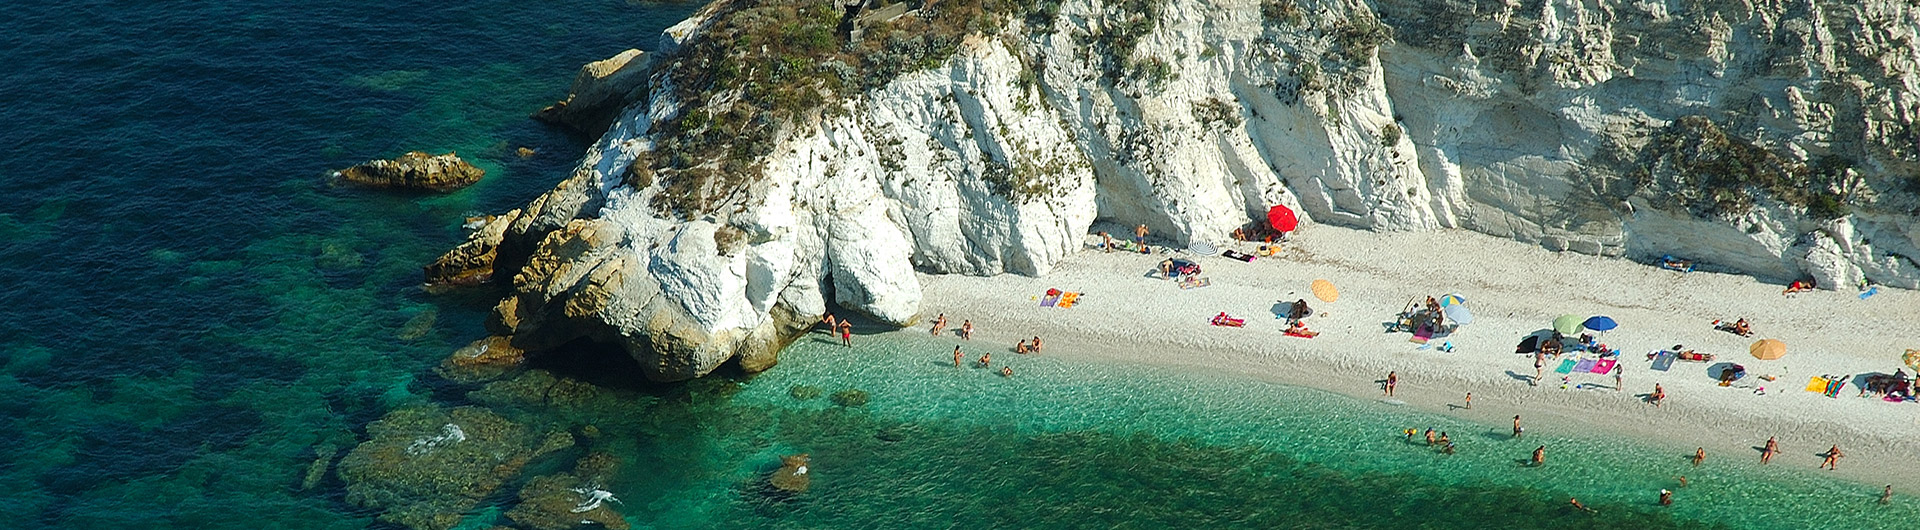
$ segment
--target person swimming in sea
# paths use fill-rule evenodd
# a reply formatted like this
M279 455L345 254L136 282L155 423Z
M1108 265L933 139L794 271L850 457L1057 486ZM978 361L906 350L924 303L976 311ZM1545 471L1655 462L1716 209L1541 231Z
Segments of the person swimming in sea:
M1590 513L1597 513L1597 511L1584 505L1575 498L1570 498L1570 504L1577 509Z
M1405 438L1405 442L1410 444L1415 436L1418 434L1418 430L1414 428L1408 428L1404 430Z
M1661 489L1659 493L1659 498L1658 503L1662 506L1670 506L1672 503L1672 491L1665 489Z
M1430 428L1425 431L1425 439L1428 446L1435 445L1436 441L1435 431Z
M982 357L978 361L982 368L990 367L991 359L991 353L983 353Z
M1013 376L1013 372L1010 366L1004 366L1000 372L1003 377L1007 377L1009 378Z

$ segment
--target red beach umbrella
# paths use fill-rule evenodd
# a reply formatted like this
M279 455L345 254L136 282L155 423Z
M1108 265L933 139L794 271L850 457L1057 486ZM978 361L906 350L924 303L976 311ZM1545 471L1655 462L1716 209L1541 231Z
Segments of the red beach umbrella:
M1282 232L1289 232L1294 230L1298 226L1298 222L1295 212L1283 205L1276 205L1271 207L1268 213L1268 219L1273 229Z

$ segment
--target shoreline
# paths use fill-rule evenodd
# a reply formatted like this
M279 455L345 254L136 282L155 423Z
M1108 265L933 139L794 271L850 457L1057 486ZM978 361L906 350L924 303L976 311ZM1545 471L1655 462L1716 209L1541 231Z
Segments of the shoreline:
M948 314L952 330L965 318L976 323L976 343L1010 356L1013 343L1036 334L1047 340L1046 355L1217 373L1328 391L1360 399L1381 400L1378 381L1391 369L1402 377L1395 398L1411 408L1505 429L1513 414L1520 414L1529 431L1601 431L1672 447L1679 474L1694 447L1706 447L1709 459L1759 459L1755 447L1778 435L1783 451L1773 465L1814 468L1818 453L1837 443L1846 454L1839 471L1821 473L1876 488L1889 483L1904 494L1920 493L1920 482L1900 470L1920 448L1920 421L1913 404L1854 398L1851 384L1834 399L1801 390L1811 374L1893 372L1905 344L1920 345L1903 327L1920 321L1920 296L1888 289L1865 301L1845 292L1820 291L1783 297L1777 287L1746 276L1701 272L1684 275L1619 259L1557 253L1522 243L1461 231L1382 234L1320 225L1295 237L1280 256L1245 263L1218 257L1198 258L1212 286L1183 291L1153 270L1166 255L1082 250L1044 277L922 275L925 315ZM1626 391L1560 389L1551 370L1539 387L1529 387L1533 357L1511 353L1516 342L1563 313L1612 316L1622 325L1599 340L1622 351ZM1452 353L1416 349L1408 334L1382 331L1409 298L1463 294L1476 319L1452 335ZM1275 301L1307 298L1317 313L1306 322L1322 335L1310 340L1283 336L1272 311ZM1745 389L1717 387L1706 370L1719 362L1739 362L1751 373L1779 374L1763 397ZM1715 363L1678 363L1667 373L1651 372L1643 353L1678 343L1720 356ZM1787 358L1762 362L1745 353L1748 344L1765 336L1789 343ZM1036 298L1050 287L1085 293L1074 308L1040 308ZM1741 337L1711 329L1712 319L1743 317L1756 322L1756 337ZM1330 279L1343 293L1333 304L1315 301L1306 286L1316 278ZM1207 320L1221 310L1248 321L1245 328L1215 328ZM1667 404L1656 408L1638 398L1659 381L1668 391ZM1572 381L1612 385L1612 375L1572 375ZM1457 409L1468 391L1474 393L1475 409ZM1556 298L1539 294L1591 286ZM1253 244L1234 243L1222 247L1251 252ZM925 324L893 333L927 333ZM1448 263L1430 264L1428 256L1444 256Z

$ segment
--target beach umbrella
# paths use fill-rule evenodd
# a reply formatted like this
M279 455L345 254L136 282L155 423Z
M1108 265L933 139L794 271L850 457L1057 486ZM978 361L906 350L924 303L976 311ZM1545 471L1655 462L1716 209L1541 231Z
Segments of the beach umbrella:
M1219 253L1218 249L1209 243L1204 241L1197 240L1190 243L1188 250L1196 255L1205 256L1209 256Z
M1443 312L1446 318L1457 324L1462 325L1472 323L1473 317L1464 305L1456 304L1443 307Z
M1750 353L1756 358L1763 360L1775 360L1784 356L1787 352L1787 348L1784 342L1774 339L1763 339L1756 342L1751 346Z
M1579 332L1582 328L1583 318L1571 314L1567 314L1556 318L1553 322L1552 329L1564 335L1573 335Z
M1439 305L1444 308L1459 305L1463 305L1467 302L1464 298L1457 294L1450 293L1445 295L1438 300Z
M1585 320L1581 325L1586 328L1597 331L1608 331L1617 327L1617 323L1609 317L1603 316L1595 316Z
M1310 284L1310 288L1315 297L1325 302L1334 302L1338 300L1340 294L1337 288L1329 281L1322 279L1316 279Z
M1907 349L1903 355L1902 360L1907 366L1920 371L1920 349Z
M1268 213L1268 219L1271 227L1277 231L1282 232L1289 232L1294 230L1298 225L1297 217L1294 211L1283 205L1276 205L1271 207Z

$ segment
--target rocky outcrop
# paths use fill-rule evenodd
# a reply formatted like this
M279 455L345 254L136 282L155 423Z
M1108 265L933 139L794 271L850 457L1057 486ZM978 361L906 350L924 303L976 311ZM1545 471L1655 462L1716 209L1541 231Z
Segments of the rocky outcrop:
M1644 259L1672 253L1721 268L1781 279L1811 275L1825 288L1865 281L1920 288L1920 94L1920 12L1903 0L1613 4L1588 0L1474 1L1142 0L1039 3L1017 9L965 0L867 27L862 43L830 41L836 17L811 15L804 3L768 2L717 2L667 32L646 97L627 108L585 156L574 175L515 215L498 245L497 274L514 274L514 294L497 307L493 330L534 351L583 337L622 345L658 381L698 377L730 358L756 370L823 312L855 313L895 326L915 322L920 295L913 272L1045 275L1098 222L1145 224L1163 241L1218 240L1275 204L1292 205L1304 221L1386 230L1469 229L1567 251ZM799 20L799 26L765 26L764 20Z
M432 288L471 286L492 281L497 250L511 221L518 216L520 210L512 210L500 215L469 219L466 225L470 230L467 241L451 250L423 268L426 285Z
M585 137L597 137L603 134L623 109L632 103L643 100L647 92L652 56L636 49L629 49L612 57L582 66L572 84L568 97L535 113L535 119L562 127ZM521 156L532 156L530 150Z
M435 155L414 151L390 160L374 160L337 171L336 176L344 182L367 187L425 190L445 192L459 189L479 181L485 175L483 170L466 162L453 153Z

